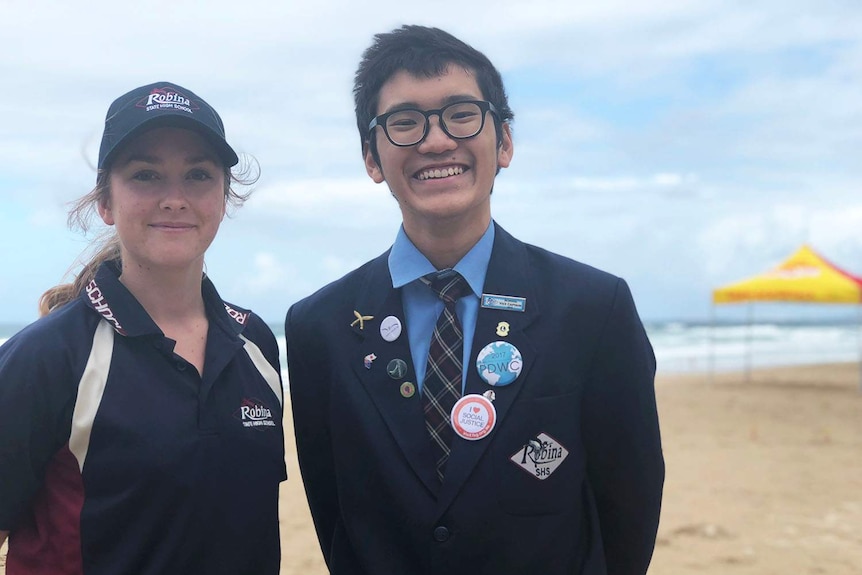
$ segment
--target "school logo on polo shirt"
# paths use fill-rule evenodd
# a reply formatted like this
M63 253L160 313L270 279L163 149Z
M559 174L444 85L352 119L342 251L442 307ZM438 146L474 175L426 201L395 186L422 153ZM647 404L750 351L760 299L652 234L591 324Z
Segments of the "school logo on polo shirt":
M263 402L254 398L244 398L241 403L241 406L234 412L234 416L241 421L244 427L253 428L275 427L276 423L273 418L271 410L265 406Z

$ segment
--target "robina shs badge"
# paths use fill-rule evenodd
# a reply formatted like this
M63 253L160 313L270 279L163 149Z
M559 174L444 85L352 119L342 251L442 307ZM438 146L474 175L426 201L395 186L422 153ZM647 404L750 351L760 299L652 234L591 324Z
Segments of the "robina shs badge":
M547 479L562 463L569 453L561 444L545 433L540 433L534 438L527 441L524 446L510 457L511 461L539 480Z
M456 434L465 440L479 440L490 434L496 423L496 409L490 400L482 395L470 394L463 397L457 401L451 412L450 418L451 424Z
M481 378L490 385L500 387L508 385L515 381L521 373L523 362L520 351L513 345L504 341L497 341L487 345L477 354L476 367Z

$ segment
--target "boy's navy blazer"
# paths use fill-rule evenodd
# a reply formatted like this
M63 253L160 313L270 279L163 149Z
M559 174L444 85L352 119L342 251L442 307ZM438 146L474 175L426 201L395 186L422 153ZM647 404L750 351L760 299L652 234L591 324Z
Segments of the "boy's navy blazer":
M320 544L332 574L644 574L655 544L664 474L654 391L655 358L626 283L620 278L519 241L497 226L483 293L526 298L525 311L479 308L471 355L498 339L514 345L524 358L521 374L510 386L492 388L480 378L474 362L468 362L465 394L481 394L493 388L498 422L488 437L472 442L455 437L442 485L436 479L419 393L404 398L400 384L416 381L406 331L392 343L382 339L379 322L390 315L404 321L400 290L392 288L387 252L291 307L285 320L290 390L300 468ZM542 433L564 448L567 454L551 475L540 479L512 460ZM407 361L409 373L398 381L388 375L386 365L395 357ZM511 325L507 337L496 335L499 322Z

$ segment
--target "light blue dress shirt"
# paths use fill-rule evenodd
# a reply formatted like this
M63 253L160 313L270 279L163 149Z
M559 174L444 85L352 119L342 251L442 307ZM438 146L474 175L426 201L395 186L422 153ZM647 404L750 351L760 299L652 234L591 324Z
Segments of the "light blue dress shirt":
M432 289L418 279L437 270L431 263L415 246L401 226L388 258L388 264L394 289L402 288L402 300L405 316L406 329L418 387L421 393L432 335L439 315L445 306ZM482 237L454 267L467 281L473 293L462 297L456 304L456 312L460 321L464 338L463 352L462 393L468 371L471 367L475 368L469 360L481 295L494 242L494 226L492 221Z

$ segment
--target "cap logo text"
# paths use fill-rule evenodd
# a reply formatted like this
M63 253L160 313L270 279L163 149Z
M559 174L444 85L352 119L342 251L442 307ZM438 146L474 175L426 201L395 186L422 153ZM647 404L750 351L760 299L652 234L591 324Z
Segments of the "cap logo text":
M200 108L195 104L182 94L170 88L167 87L163 88L156 88L144 99L139 102L136 106L145 108L147 112L160 109L175 109L191 113Z

